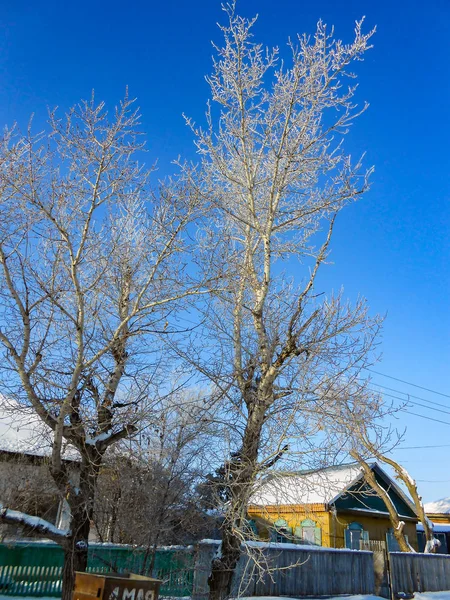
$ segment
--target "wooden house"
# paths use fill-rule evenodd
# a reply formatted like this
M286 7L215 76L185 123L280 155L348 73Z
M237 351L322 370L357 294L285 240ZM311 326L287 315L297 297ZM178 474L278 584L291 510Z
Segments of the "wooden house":
M248 513L252 526L260 539L319 545L327 547L359 549L364 548L370 549L385 543L392 550L398 549L384 502L365 481L361 467L355 463L318 470L293 473L276 473L261 482L251 499ZM417 536L416 527L418 520L413 504L407 496L376 462L371 467L378 482L387 492L396 507L401 520L405 522L404 530L410 544L417 550Z
M60 495L49 470L49 464L52 448L53 433L32 410L19 409L18 405L11 400L7 401L0 397L0 505L32 515L40 517L63 529L67 528L69 523L68 504ZM74 448L65 448L63 461L76 482L79 476L78 456ZM0 537L11 539L22 537L22 530L20 526L0 524Z
M434 502L425 503L424 507L426 512L427 516L433 524L435 537L439 540L441 544L437 551L438 553L445 554L450 554L450 498L444 498ZM418 532L418 539L419 551L423 551L425 544L425 536L423 527L420 523L417 528Z

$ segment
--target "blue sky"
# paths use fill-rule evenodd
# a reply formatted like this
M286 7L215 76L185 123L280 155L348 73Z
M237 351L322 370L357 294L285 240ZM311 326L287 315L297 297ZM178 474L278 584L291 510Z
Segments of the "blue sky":
M347 297L366 296L373 312L387 314L381 346L382 361L375 367L376 371L447 394L442 396L373 374L374 381L390 387L392 396L404 391L444 405L433 407L448 413L415 406L409 410L437 419L440 423L404 414L397 425L408 425L404 446L421 446L395 454L421 483L425 501L450 496L449 447L421 448L450 443L450 259L449 108L450 5L447 0L414 1L356 0L345 1L241 0L237 7L244 16L260 15L254 34L264 43L283 47L289 35L313 31L318 18L336 26L336 35L349 41L355 19L365 15L368 29L377 24L374 46L359 69L360 98L370 101L370 109L357 121L346 146L355 156L366 150L366 165L376 165L370 193L340 217L331 257L335 264L328 269L324 282L328 289L344 286ZM211 40L221 40L215 23L222 18L219 0L147 2L85 1L76 2L0 0L0 124L25 123L32 112L38 127L45 121L46 107L58 105L64 110L95 88L97 97L113 105L123 94L126 84L139 101L143 116L142 129L149 134L149 159L158 158L161 176L171 171L170 163L178 154L195 159L191 133L184 125L183 112L200 122L209 92L204 77L211 70Z

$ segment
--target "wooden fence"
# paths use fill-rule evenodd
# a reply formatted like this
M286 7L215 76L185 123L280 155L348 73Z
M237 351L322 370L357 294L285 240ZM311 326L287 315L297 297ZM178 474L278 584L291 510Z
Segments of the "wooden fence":
M269 544L254 542L248 544L248 550L241 558L234 581L233 596L322 596L372 594L376 591L389 598L390 590L374 578L374 567L377 574L375 557L383 552L384 548L373 548L374 552L317 548L291 544ZM0 544L0 593L12 596L59 596L61 588L62 552L56 545L34 542L10 544ZM219 548L219 542L205 541L187 548L173 547L158 550L153 575L163 580L162 596L192 596L194 600L205 600L208 595L208 581L212 560ZM391 594L450 590L450 556L415 553L389 553ZM119 572L138 572L143 569L143 549L139 548L97 545L90 544L88 572L114 571Z
M232 596L323 596L345 594L374 594L374 569L372 552L306 547L290 544L277 544L249 543L248 551L241 557L234 580ZM218 548L218 543L199 543L196 560L193 595L194 600L202 600L208 597L208 586L207 581L210 571L211 561Z
M416 592L428 592L450 590L450 555L436 554L406 553L395 552L389 554L391 580L391 584L393 595L403 592L409 594Z

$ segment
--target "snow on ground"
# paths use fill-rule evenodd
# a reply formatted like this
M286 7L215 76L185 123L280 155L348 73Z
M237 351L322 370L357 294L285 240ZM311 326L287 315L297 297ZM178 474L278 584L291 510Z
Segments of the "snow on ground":
M444 591L440 592L432 592L416 593L414 596L415 600L449 600L450 598L450 591Z
M443 591L441 592L436 592L416 593L414 596L414 600L450 600L450 591ZM372 595L348 595L346 596L342 596L328 597L328 600L385 600L380 597ZM279 600L286 597L264 596L258 597L249 597L241 598L238 600ZM301 597L292 600L315 600L311 597L305 598L306 597L300 598Z
M387 600L381 598L377 596L369 595L354 595L352 596L343 596L329 597L329 600L343 600L341 599L350 600ZM286 597L266 596L259 597L243 597L238 600L280 600L280 598L284 598ZM301 598L300 597L292 600L313 600L313 597ZM322 599L325 597L321 597ZM449 597L450 599L450 592Z

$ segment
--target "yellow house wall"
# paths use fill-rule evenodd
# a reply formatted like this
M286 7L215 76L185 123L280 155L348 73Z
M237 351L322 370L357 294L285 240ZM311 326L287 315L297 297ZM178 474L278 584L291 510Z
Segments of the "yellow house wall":
M376 518L369 516L361 515L357 515L349 513L338 513L337 517L332 517L330 532L330 541L332 547L341 548L345 547L345 536L344 531L350 523L355 522L361 524L364 530L368 532L370 541L386 541L386 532L393 527L388 518ZM414 549L418 550L417 539L416 524L411 522L405 522L404 532L408 537L409 542Z
M255 519L257 523L259 537L264 540L269 539L269 529L263 525L265 521L268 526L283 518L294 533L296 527L300 526L303 520L311 518L322 531L322 546L341 548L345 547L344 531L351 522L358 522L369 535L369 540L376 541L386 541L386 533L392 526L388 518L383 518L347 513L339 513L336 517L326 510L324 505L319 504L306 506L274 506L266 507L250 506L248 510L249 517ZM414 549L418 549L417 540L416 523L406 521L404 531Z
M315 522L316 526L320 527L322 532L322 546L327 547L332 547L330 536L330 514L325 509L323 504L303 506L291 506L265 507L249 506L248 513L250 518L256 519L258 526L258 533L262 539L268 539L269 533L267 529L261 525L261 521L267 522L269 525L274 523L279 519L285 520L288 526L294 533L297 526L298 528L305 519L310 519Z
M450 524L450 514L446 513L427 513L427 516L433 523L438 524Z

